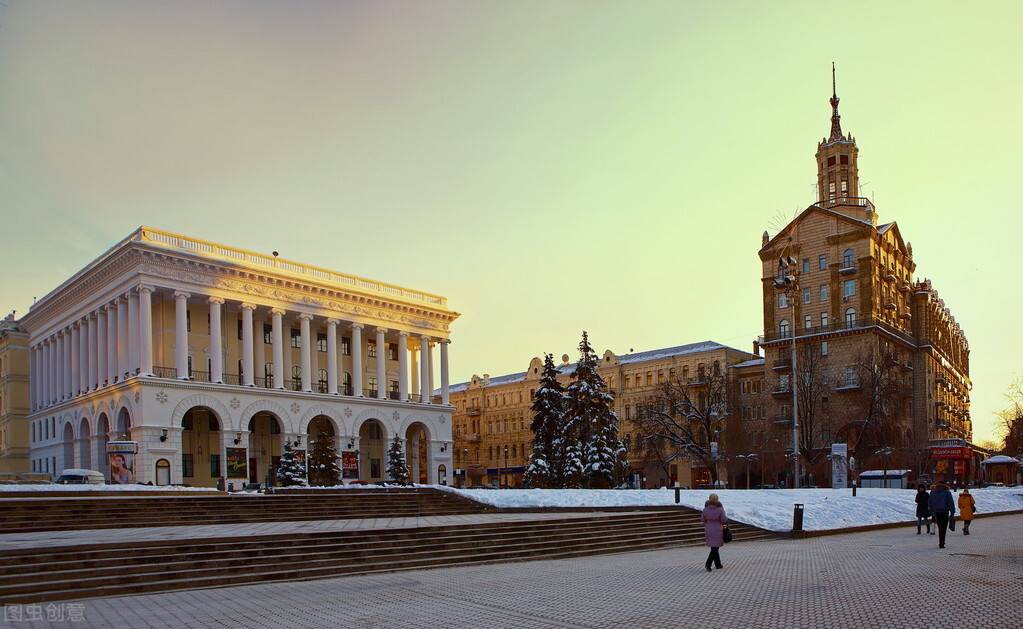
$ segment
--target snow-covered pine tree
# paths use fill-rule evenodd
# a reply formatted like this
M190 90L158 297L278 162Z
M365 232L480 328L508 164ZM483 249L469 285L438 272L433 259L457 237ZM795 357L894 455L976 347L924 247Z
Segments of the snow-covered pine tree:
M335 486L341 483L341 475L340 458L336 449L335 437L324 431L319 433L313 441L308 457L308 476L309 484L313 486Z
M388 481L394 483L401 485L411 485L410 476L400 438L396 433L388 450L387 473Z
M621 459L624 455L624 447L618 435L618 419L611 407L614 399L598 370L598 359L589 342L587 334L584 330L579 347L580 357L567 390L566 418L568 441L567 453L578 448L582 470L580 482L585 487L610 487L616 484L620 475Z
M307 484L306 477L306 471L302 463L299 462L295 455L290 442L286 440L284 444L284 448L276 470L276 481L278 485L283 487L296 486L304 486Z
M544 365L531 407L534 415L531 425L533 436L532 452L524 476L524 484L529 487L541 488L563 487L564 467L563 451L558 448L562 442L559 438L563 429L565 396L563 387L557 378L559 372L554 364L553 355L545 354Z

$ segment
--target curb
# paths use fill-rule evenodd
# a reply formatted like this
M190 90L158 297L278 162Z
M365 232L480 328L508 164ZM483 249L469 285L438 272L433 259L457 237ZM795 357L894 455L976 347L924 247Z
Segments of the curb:
M836 529L805 531L798 531L778 532L779 535L797 539L835 535L850 533L864 532L882 529L897 528L916 525L916 519L906 521L884 523ZM986 518L1010 515L1018 515L1023 514L1023 509L1005 511L990 513L979 513L975 514L974 519ZM962 521L957 518L957 521Z

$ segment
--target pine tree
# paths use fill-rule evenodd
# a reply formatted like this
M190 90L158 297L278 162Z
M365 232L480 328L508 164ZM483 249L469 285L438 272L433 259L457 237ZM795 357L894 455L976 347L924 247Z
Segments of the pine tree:
M598 359L589 342L587 334L584 330L579 346L580 358L572 377L573 381L567 388L566 427L566 459L571 463L566 465L570 472L579 473L578 484L589 487L611 487L620 479L624 447L618 435L618 419L611 407L614 399L598 370ZM577 457L580 464L573 463Z
M401 485L411 485L410 475L405 458L400 439L396 433L388 451L387 476L389 481Z
M336 449L334 437L326 432L320 432L313 442L308 458L308 478L311 486L335 486L341 483L341 475L340 458Z
M565 397L564 389L557 378L559 373L554 364L553 355L545 354L544 365L531 407L534 415L531 425L533 436L532 452L524 476L525 486L538 488L549 487L562 487L564 478L564 453L561 447L563 441L559 438L563 429Z
M278 465L276 471L276 481L278 485L283 487L296 486L304 486L307 484L306 479L306 473L303 465L297 459L289 441L285 441L283 451Z

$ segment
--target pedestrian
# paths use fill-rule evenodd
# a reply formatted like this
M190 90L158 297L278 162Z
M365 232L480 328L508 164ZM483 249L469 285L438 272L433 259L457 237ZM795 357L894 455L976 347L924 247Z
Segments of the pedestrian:
M917 528L917 534L921 535L921 526L926 524L926 530L927 534L934 534L931 529L930 516L931 515L928 503L929 499L929 494L926 489L926 485L922 483L918 485L918 491L915 498L916 504Z
M974 497L970 493L967 487L958 498L958 505L960 513L960 518L963 522L963 535L970 535L969 529L976 510Z
M939 548L945 548L945 543L946 533L949 526L950 520L955 514L955 503L951 493L947 484L943 482L938 482L932 488L928 503L929 509L937 527L939 540Z
M710 494L701 515L701 521L704 525L705 533L705 542L711 549L705 564L705 569L710 573L712 562L717 569L723 568L718 550L724 543L724 529L728 521L724 510L717 494Z

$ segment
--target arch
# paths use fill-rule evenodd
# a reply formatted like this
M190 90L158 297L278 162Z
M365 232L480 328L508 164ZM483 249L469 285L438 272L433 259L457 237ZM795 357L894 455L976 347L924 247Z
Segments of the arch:
M786 338L790 336L790 325L788 319L783 319L779 321L778 328L779 334L782 338Z
M311 444L320 433L325 432L332 438L338 437L338 433L334 423L327 415L317 415L307 426L306 430L307 438L307 442Z
M437 468L437 484L442 485L447 485L447 469L446 465L442 463Z
M321 415L329 418L334 424L335 435L347 434L346 427L340 413L336 410L325 406L313 406L307 410L299 421L298 432L308 433L308 426L314 418Z
M853 249L849 248L844 250L842 256L842 262L843 268L848 268L853 266L855 262L855 255Z
M844 321L845 327L854 327L856 324L856 312L855 308L850 307L845 310L844 317Z
M159 486L166 485L170 485L170 464L168 460L162 457L155 462L155 485Z
M110 422L106 412L100 412L96 420L97 461L96 462L96 469L107 476L108 468L108 464L106 450L106 445L109 440L110 426Z
M282 419L270 410L256 410L249 419L246 428L248 435L248 450L249 464L248 475L250 483L272 483L274 472L282 454L285 437L285 431Z
M239 421L236 427L237 430L247 430L248 423L255 415L261 412L266 412L274 415L281 425L282 432L291 432L291 416L284 408L272 400L261 399L252 403L245 408L239 416Z
M430 428L431 422L429 416L420 412L416 412L404 416L399 426L398 434L405 435L413 424L418 423L423 424L426 428L428 436L433 439L432 432Z
M374 482L386 479L386 454L389 443L386 426L383 421L375 417L368 417L359 424L358 432L359 442L358 454L359 462L359 480ZM371 438L372 433L371 429L378 425L380 429L380 439Z
M80 421L78 437L79 449L79 467L86 469L93 469L93 463L91 453L91 431L89 422L87 417L82 417Z
M185 413L181 421L181 441L180 446L183 482L190 485L211 487L216 486L217 480L223 473L223 462L221 458L221 431L224 426L213 409L203 406L193 406Z
M75 435L73 425L69 420L64 423L63 440L63 469L75 468L74 449ZM53 472L55 476L58 472L56 469Z
M426 484L430 483L430 472L432 467L431 436L429 428L425 422L415 421L410 423L402 435L405 441L405 454L408 466L410 478L414 483Z
M169 427L180 427L185 414L194 407L205 407L211 410L217 417L220 422L222 429L226 426L232 426L232 418L227 408L217 399L207 395L197 394L188 397L180 401L176 406L170 418Z
M115 427L116 434L118 439L126 438L130 438L130 430L132 426L132 421L131 414L127 407L123 406L118 410Z
M367 409L359 414L354 421L352 427L352 436L359 436L363 424L370 420L375 420L379 422L383 429L383 439L386 441L392 438L392 431L389 430L386 422L379 409Z

